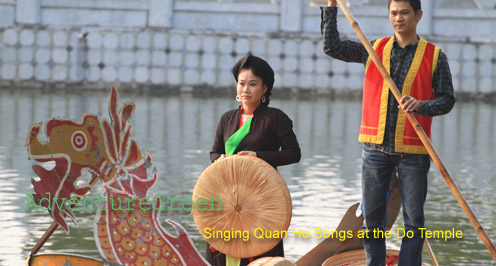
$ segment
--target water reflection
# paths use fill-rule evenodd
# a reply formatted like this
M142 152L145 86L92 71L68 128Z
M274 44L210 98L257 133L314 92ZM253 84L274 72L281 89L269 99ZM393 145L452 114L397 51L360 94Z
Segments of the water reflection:
M359 100L303 99L277 99L277 91L270 105L283 109L292 119L302 150L302 161L298 164L279 168L287 183L293 200L293 217L290 230L294 228L314 232L315 228L333 230L348 207L360 199L360 166L361 146L357 141L361 107ZM30 179L34 174L24 144L29 124L53 117L79 119L84 112L91 112L107 118L107 93L83 92L51 92L0 91L0 200L0 236L0 265L22 264L31 248L52 221L45 212L24 209L28 193L32 193ZM162 95L121 93L120 103L133 100L137 107L133 118L134 134L140 147L148 150L153 156L160 178L153 191L172 197L190 197L197 178L209 163L208 155L218 119L222 113L237 106L233 99L222 97L197 97L190 94ZM433 143L459 188L493 241L496 237L495 209L496 205L496 164L495 120L496 106L477 103L459 103L448 116L436 118L433 125ZM431 239L430 241L441 265L492 264L492 259L439 173L433 164L429 182L430 189L426 209L428 228L434 230L463 230L463 238L458 240ZM99 257L93 237L92 227L94 211L82 211L77 213L79 225L70 227L71 233L67 236L59 229L43 248L42 252L67 252ZM190 232L199 250L203 250L204 244L188 211L162 211L162 219L167 217L180 223ZM307 239L289 238L285 240L286 255L294 261L322 240L311 237ZM388 243L392 248L399 248L400 240L394 238ZM97 186L91 197L95 197L103 190ZM401 217L395 227L402 227Z

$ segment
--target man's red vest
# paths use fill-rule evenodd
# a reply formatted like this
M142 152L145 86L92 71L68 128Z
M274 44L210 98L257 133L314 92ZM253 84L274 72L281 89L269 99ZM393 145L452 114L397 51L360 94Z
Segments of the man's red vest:
M388 104L389 87L381 75L374 62L369 58L366 65L363 97L362 114L362 119L359 137L359 141L377 144L383 144ZM432 77L436 68L440 49L434 45L421 38L418 43L415 55L403 85L402 91L402 95L409 95L419 100L430 100L435 97L432 85ZM395 151L403 153L424 154L428 154L426 149L403 111L399 111L396 125L395 136ZM374 41L374 48L389 74L390 72L390 60L393 43L393 37L388 37ZM431 128L432 118L414 114L420 124L430 139L431 136Z

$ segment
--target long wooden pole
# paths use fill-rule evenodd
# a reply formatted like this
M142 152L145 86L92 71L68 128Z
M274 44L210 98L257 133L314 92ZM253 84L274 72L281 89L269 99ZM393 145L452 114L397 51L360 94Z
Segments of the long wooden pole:
M441 173L452 192L475 229L491 254L494 260L496 261L496 249L487 234L467 203L454 182L433 146L431 142L413 114L405 112L407 117L426 148L429 154ZM338 4L353 28L378 69L385 80L394 96L399 103L402 96L394 82L387 71L376 53L347 6L344 0L337 0Z
M49 227L45 232L43 235L33 247L29 255L29 257L30 257L36 254L46 242L53 234L58 228L59 226L54 220Z
M433 266L439 266L439 264L435 255L426 237L424 240L424 242L426 247L432 262Z

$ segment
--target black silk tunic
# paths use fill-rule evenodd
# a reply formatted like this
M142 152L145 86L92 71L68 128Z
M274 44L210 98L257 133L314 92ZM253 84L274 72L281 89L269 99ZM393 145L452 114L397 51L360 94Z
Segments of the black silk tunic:
M251 125L250 132L240 143L235 151L235 154L241 151L253 151L257 153L257 157L262 159L274 167L295 163L300 160L301 154L299 145L293 130L292 120L283 112L279 109L268 107L261 103L254 112L254 116ZM225 143L229 137L239 129L241 114L239 108L227 112L223 114L218 124L213 146L210 154L210 158L212 162L221 156L221 154L225 154Z

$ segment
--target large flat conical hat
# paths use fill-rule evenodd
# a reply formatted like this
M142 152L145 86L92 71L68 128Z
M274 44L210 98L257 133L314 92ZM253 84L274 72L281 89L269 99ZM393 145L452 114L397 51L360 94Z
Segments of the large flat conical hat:
M360 250L349 251L332 256L322 263L322 266L366 266L366 256L364 250L360 248ZM399 250L386 249L386 259L387 265L397 266L398 262Z
M193 216L199 230L209 244L219 251L233 257L243 258L256 256L264 253L275 247L282 237L286 237L285 233L289 227L292 213L291 198L287 187L283 179L273 167L261 159L256 157L235 155L218 160L209 166L200 176L194 189L193 196L193 202L208 202L208 205L201 205L201 209L209 208L205 211L193 206Z

